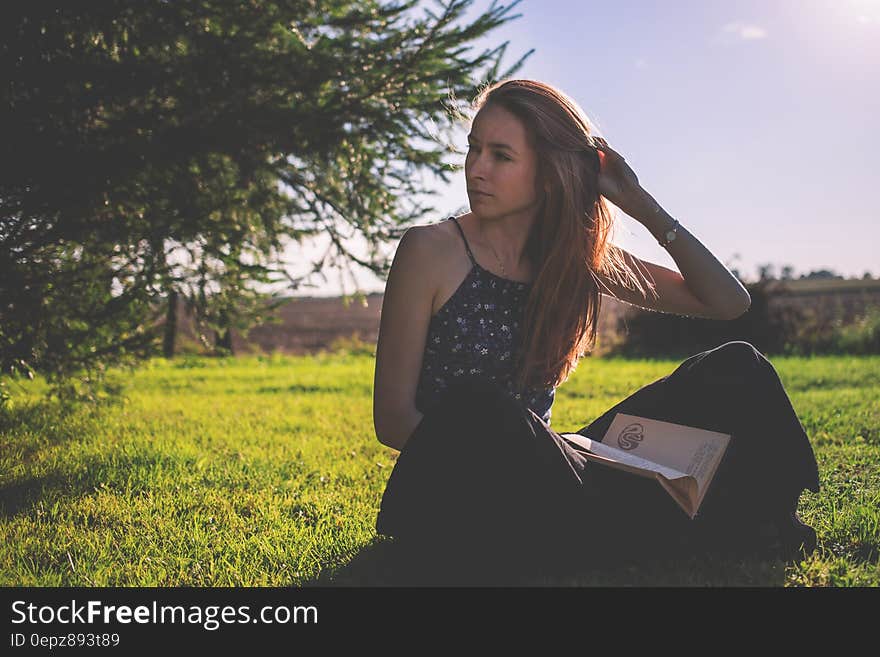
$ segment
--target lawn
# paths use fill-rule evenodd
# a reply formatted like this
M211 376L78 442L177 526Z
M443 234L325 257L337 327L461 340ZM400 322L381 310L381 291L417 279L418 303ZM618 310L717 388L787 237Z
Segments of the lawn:
M298 357L280 355L219 359L189 357L172 361L154 360L132 373L117 371L111 374L122 386L122 397L96 405L67 406L43 399L44 381L12 383L13 401L0 418L0 584L7 586L229 586L387 585L392 542L375 537L374 522L384 486L398 453L375 441L371 405L374 359L362 353L337 352ZM798 512L818 531L819 550L802 561L698 558L635 566L597 567L564 576L535 579L533 585L598 586L877 586L880 582L880 406L877 391L880 357L771 358L810 437L819 464L822 490L803 494ZM552 425L559 432L577 430L634 390L674 370L677 361L588 358L557 392Z

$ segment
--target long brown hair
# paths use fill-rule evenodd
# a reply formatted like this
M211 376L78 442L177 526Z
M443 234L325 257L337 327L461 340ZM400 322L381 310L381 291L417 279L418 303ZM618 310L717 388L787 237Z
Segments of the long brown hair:
M646 293L642 283L653 292L652 284L628 267L620 250L609 241L615 219L612 209L598 191L599 158L593 137L595 129L579 105L561 91L545 83L531 80L507 80L485 87L471 104L474 114L489 103L502 107L523 121L537 154L538 188L547 190L526 245L526 251L537 270L526 307L523 340L517 363L518 384L522 387L556 386L566 381L576 368L579 358L595 347L601 293L597 272L626 287Z

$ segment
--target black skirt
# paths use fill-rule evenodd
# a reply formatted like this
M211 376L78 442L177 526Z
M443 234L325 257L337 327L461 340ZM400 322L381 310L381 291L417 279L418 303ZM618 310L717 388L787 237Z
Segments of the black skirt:
M577 432L600 442L616 413L621 412L732 434L731 443L696 518L690 519L655 481L592 463L533 412L524 407L499 386L477 378L452 386L424 416L399 455L386 486L376 524L377 534L392 536L418 550L430 548L474 558L505 559L512 564L551 559L564 562L598 556L643 557L690 549L712 551L747 547L764 536L768 527L785 537L803 528L794 515L802 490L819 491L818 467L809 440L771 363L748 342L734 341L689 357L670 374L638 390Z

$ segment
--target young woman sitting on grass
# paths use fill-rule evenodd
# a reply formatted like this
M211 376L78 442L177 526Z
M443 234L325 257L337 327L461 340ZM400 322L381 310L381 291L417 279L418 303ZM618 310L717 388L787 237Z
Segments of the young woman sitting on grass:
M590 464L549 425L555 392L594 344L602 294L654 311L726 321L742 315L751 305L747 290L690 231L673 219L639 184L636 174L593 128L581 108L560 90L533 80L509 80L488 87L476 98L464 169L471 212L438 223L409 228L399 243L384 295L374 380L374 422L378 441L401 452L387 484L376 530L420 549L461 547L466 555L508 556L513 564L586 555L589 548L643 555L688 546L708 551L769 542L784 553L815 548L815 534L795 513L803 489L819 490L817 468L811 446L771 363L748 342L729 342L687 358L671 374L638 390L580 431L599 442L617 411L733 434L731 446L696 519L689 519L654 481ZM613 222L609 201L645 226L674 259L679 272L638 258L608 241Z

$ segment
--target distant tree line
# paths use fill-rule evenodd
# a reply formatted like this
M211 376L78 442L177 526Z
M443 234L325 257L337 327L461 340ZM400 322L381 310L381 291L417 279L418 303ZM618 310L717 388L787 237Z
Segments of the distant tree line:
M795 268L790 265L784 265L779 268L779 277L776 276L776 265L768 263L758 265L757 270L757 281L768 280L810 280L833 279L845 279L844 276L830 269L816 269L812 270L807 273L802 273L795 278ZM874 280L873 273L867 270L861 275L861 280ZM733 267L729 270L740 280L744 280L740 273L739 269Z
M784 294L775 294L770 287L778 280L794 280L765 277L755 282L744 284L751 297L751 306L746 313L732 321L720 321L661 313L633 308L624 314L618 322L616 341L607 354L646 357L683 357L732 340L746 340L765 353L801 355L824 354L880 354L880 289L871 294L861 294L856 301L857 311L849 321L845 321L834 291L793 303L778 303L784 300ZM834 273L822 270L798 279L844 279ZM868 275L861 280L875 280Z

